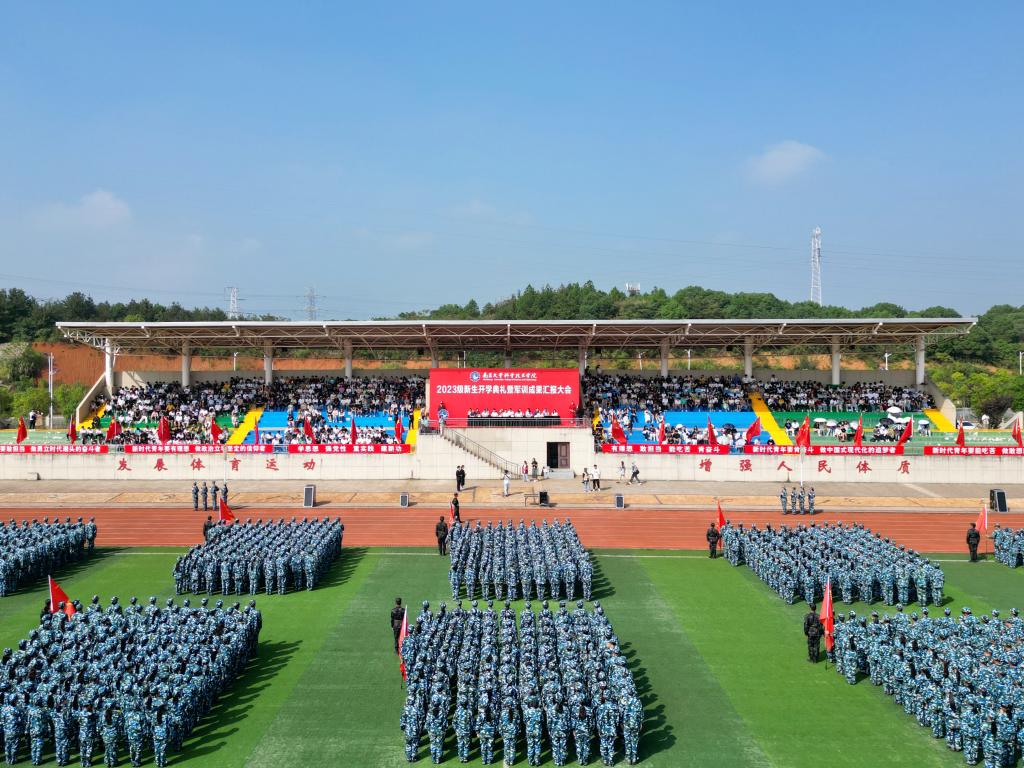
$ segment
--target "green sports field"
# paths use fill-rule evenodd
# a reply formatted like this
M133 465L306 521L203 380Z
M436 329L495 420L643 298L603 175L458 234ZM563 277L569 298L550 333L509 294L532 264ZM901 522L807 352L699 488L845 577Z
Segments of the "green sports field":
M689 552L605 552L599 556L596 590L619 636L645 703L646 721L640 748L643 766L820 766L825 752L829 766L958 766L964 763L867 681L850 688L833 670L808 664L801 628L805 605L787 606L747 570ZM403 696L387 615L395 595L414 605L427 598L434 604L447 596L447 561L426 550L347 549L323 586L314 592L257 598L265 617L259 656L234 689L188 739L184 756L172 755L171 766L385 766L405 764L398 718ZM169 597L170 571L178 550L170 549L107 550L58 579L70 596L86 601L94 594ZM946 561L948 606L970 605L976 611L1024 603L1024 574L990 562L973 565ZM0 600L0 646L12 646L35 625L46 588L41 584ZM451 745L446 762L458 765ZM421 763L430 764L426 748L421 749ZM526 765L522 745L519 764Z

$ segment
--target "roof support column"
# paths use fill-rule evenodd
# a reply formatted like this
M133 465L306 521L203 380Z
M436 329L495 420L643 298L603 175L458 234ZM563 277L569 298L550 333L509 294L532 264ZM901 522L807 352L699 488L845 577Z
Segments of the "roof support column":
M186 341L182 343L181 362L181 387L189 387L191 384L191 350L190 343Z
M264 350L264 381L265 385L270 385L273 381L273 349L271 345L265 345Z
M919 386L925 384L925 338L923 334L917 337L915 343L915 383Z
M664 378L668 376L669 366L669 339L666 338L661 341L660 346L660 375Z
M105 384L109 395L113 396L114 392L114 363L115 361L113 349L113 344L109 338L105 340L104 353L105 367L104 371L105 377Z
M346 340L343 345L344 364L345 379L351 379L353 370L353 345L351 340Z
M587 357L588 347L586 343L580 341L578 348L578 364L579 372L582 377L585 374L587 365Z
M512 359L511 350L506 349L504 353L504 357L503 366L506 370L512 368Z
M833 337L831 344L831 382L833 386L839 386L841 382L841 362L840 343L838 337Z
M439 359L437 347L430 347L431 361L431 368L435 368L439 367Z
M754 341L751 337L744 339L744 376L749 379L752 378Z

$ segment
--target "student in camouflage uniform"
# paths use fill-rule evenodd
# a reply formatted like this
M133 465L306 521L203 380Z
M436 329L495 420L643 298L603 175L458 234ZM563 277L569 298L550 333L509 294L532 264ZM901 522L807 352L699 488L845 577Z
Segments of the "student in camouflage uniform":
M285 594L289 572L295 589L313 589L322 579L342 551L344 527L339 518L325 518L304 519L300 522L262 521L215 525L210 531L205 543L194 547L176 563L173 571L176 587L187 585L194 593L204 591L209 594L219 587L222 595L242 595L247 587L250 594L254 595L261 590L260 577L264 578L262 588L269 594Z

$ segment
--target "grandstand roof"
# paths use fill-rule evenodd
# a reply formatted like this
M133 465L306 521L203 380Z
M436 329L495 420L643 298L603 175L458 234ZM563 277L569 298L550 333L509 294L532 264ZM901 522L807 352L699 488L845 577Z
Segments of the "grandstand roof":
M350 342L353 349L512 350L576 349L580 344L597 348L658 348L666 339L670 347L699 348L736 346L751 338L757 348L801 345L827 345L837 339L843 347L908 344L923 336L926 342L969 332L977 318L859 318L855 319L625 320L509 320L279 321L56 323L67 339L105 350L108 341L114 353L180 353L186 342L193 351L205 348L239 349L271 347L277 349L342 349Z

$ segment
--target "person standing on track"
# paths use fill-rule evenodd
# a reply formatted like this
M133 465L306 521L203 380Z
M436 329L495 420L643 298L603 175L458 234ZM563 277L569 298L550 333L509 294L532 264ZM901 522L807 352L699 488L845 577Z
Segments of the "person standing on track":
M968 546L970 554L970 562L978 562L978 548L981 538L980 533L976 528L976 524L971 522L966 538L966 542Z
M461 523L460 510L460 504L457 491L453 496L450 505L451 515L454 523Z
M435 526L435 534L438 546L438 553L441 557L447 554L447 547L448 527L442 515Z

